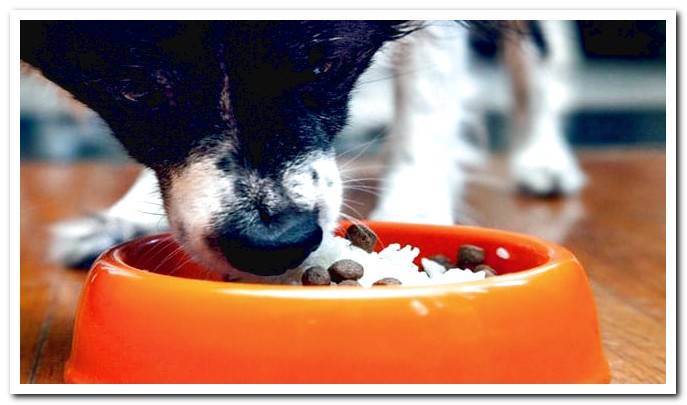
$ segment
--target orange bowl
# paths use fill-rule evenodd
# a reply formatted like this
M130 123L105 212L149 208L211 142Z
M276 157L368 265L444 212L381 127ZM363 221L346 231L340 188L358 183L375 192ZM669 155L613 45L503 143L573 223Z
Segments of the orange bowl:
M220 277L190 262L170 235L150 236L126 243L105 251L90 270L77 311L71 356L65 368L65 381L72 383L608 383L610 378L608 365L603 353L593 298L584 270L572 254L560 246L524 235L476 227L415 225L377 222L368 222L383 242L418 245L423 257L440 253L454 257L458 246L469 242L486 248L486 261L502 275L478 281L430 286L391 286L370 288L312 287L222 282ZM509 250L510 258L505 260L494 253L499 246Z

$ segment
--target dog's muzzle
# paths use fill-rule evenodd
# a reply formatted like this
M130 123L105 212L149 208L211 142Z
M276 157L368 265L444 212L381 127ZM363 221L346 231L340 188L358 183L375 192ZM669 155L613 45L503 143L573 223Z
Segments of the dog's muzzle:
M301 264L311 252L318 248L322 240L323 232L318 223L318 211L300 211L284 212L265 220L248 226L230 221L226 221L215 231L214 235L208 236L208 245L221 252L229 263L238 270L262 276L278 275Z

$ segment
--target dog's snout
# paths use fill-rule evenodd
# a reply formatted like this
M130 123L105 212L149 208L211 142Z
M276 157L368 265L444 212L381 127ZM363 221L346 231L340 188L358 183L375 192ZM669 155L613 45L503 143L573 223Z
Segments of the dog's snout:
M213 236L208 237L208 243L223 254L228 262L236 269L262 276L278 275L301 264L306 257L320 245L322 238L323 232L317 221L318 217L317 211L293 211L270 216L269 221L258 221L250 225L229 222L222 225Z

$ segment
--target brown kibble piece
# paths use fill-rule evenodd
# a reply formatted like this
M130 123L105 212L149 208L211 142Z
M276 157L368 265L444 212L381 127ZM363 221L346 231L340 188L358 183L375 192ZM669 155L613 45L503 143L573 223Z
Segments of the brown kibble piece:
M377 281L373 283L373 286L395 285L402 285L401 281L395 278L387 277L389 278L384 278Z
M362 265L355 261L348 259L343 259L333 263L328 270L332 281L339 283L344 280L355 280L359 279L363 276L364 272Z
M302 275L301 280L303 285L315 285L319 286L330 285L331 281L329 272L320 266L314 266L305 270Z
M450 258L446 256L441 254L439 254L428 257L428 259L438 263L447 268L451 268L455 267L454 263L450 260Z
M457 266L463 269L468 268L472 268L475 266L483 263L485 256L484 250L480 247L473 245L466 244L459 247Z
M496 271L491 267L485 264L481 264L477 266L476 266L474 270L474 272L483 271L486 273L486 277L492 277L497 275Z
M346 239L350 240L352 244L364 250L369 253L372 252L377 242L377 238L373 231L369 228L363 225L357 224L351 224L347 229L345 236Z
M344 280L337 285L342 286L356 286L360 287L361 285L355 280Z

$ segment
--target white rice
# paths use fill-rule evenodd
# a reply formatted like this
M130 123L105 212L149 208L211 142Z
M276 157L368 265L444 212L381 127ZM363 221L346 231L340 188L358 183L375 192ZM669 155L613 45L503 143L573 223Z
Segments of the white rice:
M299 267L300 271L291 272L293 277L300 276L304 270L312 266L320 266L326 269L337 260L350 259L360 263L364 269L364 276L357 281L364 287L371 287L374 282L386 277L397 278L404 286L411 286L461 282L476 280L483 280L486 276L486 272L473 272L468 269L453 268L449 269L434 261L424 258L420 258L424 271L419 271L418 267L413 262L420 254L419 248L408 245L402 247L398 244L391 244L379 252L373 252L369 253L355 246L347 239L335 236L330 236L324 238L319 248L312 253Z

